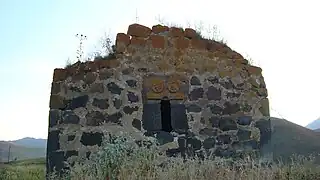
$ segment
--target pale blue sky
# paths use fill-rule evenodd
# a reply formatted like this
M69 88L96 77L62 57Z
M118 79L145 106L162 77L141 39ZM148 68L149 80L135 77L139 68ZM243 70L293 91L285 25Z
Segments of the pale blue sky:
M33 0L26 1L20 0L0 0L0 140L10 140L28 136L45 139L47 135L49 98L53 69L57 67L63 67L68 58L75 59L75 54L78 44L75 34L82 33L88 36L85 48L86 53L92 52L95 45L99 45L98 40L106 31L114 39L117 32L126 32L128 25L136 22L136 9L138 13L138 22L150 27L158 22L155 18L160 15L167 21L185 26L188 21L192 24L202 21L206 27L214 24L218 25L222 36L228 41L228 45L244 55L248 54L255 62L255 64L262 67L268 89L272 112L272 116L280 117L279 112L284 118L301 125L306 125L320 116L319 109L320 96L319 69L320 62L319 55L320 29L317 17L320 17L317 1L306 0L296 1L283 1L229 0L220 1L210 0L175 0L149 1L137 0L133 1L125 0L110 1L106 0Z

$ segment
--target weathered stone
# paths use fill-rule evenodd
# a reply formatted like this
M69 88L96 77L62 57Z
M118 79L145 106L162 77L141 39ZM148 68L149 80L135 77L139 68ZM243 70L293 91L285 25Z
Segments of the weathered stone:
M122 74L124 75L128 75L133 74L131 73L135 70L134 69L133 67L127 67L129 68L125 68L123 71L122 69Z
M223 86L223 87L227 89L231 89L235 87L231 80L226 80L228 81L223 81L219 83Z
M54 131L49 131L48 133L48 137L47 141L49 142L47 145L47 151L48 153L59 150L60 148L59 138L60 130L52 130Z
M260 143L263 145L267 143L268 143L271 138L271 122L270 118L264 118L262 119L261 119L255 122L255 127L257 127L260 131Z
M235 150L230 148L224 149L219 147L219 148L216 149L214 153L215 155L216 156L221 157L228 158L232 157L235 153Z
M150 38L152 43L152 47L155 48L159 48L163 49L165 46L165 40L164 36L158 35L151 35Z
M223 135L218 135L217 138L217 142L218 140L217 144L219 145L226 144L230 144L231 142L231 136L226 134L221 134Z
M241 110L245 112L249 112L253 109L252 108L247 102L245 103L241 106Z
M69 135L67 139L69 140L67 141L73 141L75 139L75 135Z
M197 39L192 39L191 42L192 47L196 49L203 50L207 49L206 48L206 41L205 40Z
M160 25L156 25L152 27L152 32L156 34L162 33L168 31L169 31L169 27L167 26Z
M234 114L238 112L240 109L240 105L238 103L232 104L229 102L225 102L224 104L225 108L223 110L223 114L228 115Z
M198 37L198 36L197 32L193 29L189 28L185 28L184 35L185 37L193 39L191 38L194 38Z
M191 137L187 139L187 146L191 146L191 148L194 148L192 149L197 150L201 149L202 143L200 140L194 137Z
M137 86L137 81L135 80L127 80L126 82L128 86L132 88L136 88Z
M49 127L53 127L57 125L62 118L61 115L61 111L56 109L51 109L49 112Z
M53 80L53 82L64 81L67 77L67 71L68 70L58 68L54 69Z
M127 34L133 36L146 38L147 37L151 34L151 29L145 26L138 24L131 24L128 28Z
M219 123L221 119L221 117L213 116L209 118L209 122L211 123L212 127L220 128L219 127Z
M85 76L84 80L86 82L84 83L91 84L97 79L97 74L96 74L92 72L88 72Z
M237 123L240 125L246 125L244 126L250 125L252 121L252 117L250 116L242 116L237 118Z
M237 125L235 121L236 120L231 119L233 118L222 117L219 122L219 129L221 129L223 131L235 130L237 129Z
M112 77L113 76L113 72L108 69L103 69L105 70L101 70L99 73L99 78L102 80L106 80Z
M47 167L49 172L53 172L54 170L58 172L57 173L61 175L63 174L62 171L65 167L64 162L64 152L62 151L54 151L56 152L52 152L48 153L47 157L48 159L47 163Z
M134 118L132 122L132 126L141 131L142 125L141 120Z
M167 144L165 143L173 142L174 139L172 134L168 132L162 131L160 131L156 133L156 137L160 145Z
M87 102L88 102L89 97L88 95L84 95L82 96L81 96L74 98L69 102L67 107L65 108L68 109L73 110L77 108L84 107L86 107Z
M169 35L173 37L183 37L184 35L184 30L181 28L174 27L170 27L169 30Z
M120 99L116 98L115 100L114 98L113 104L116 109L120 109L121 105L122 105L122 101Z
M221 90L213 86L210 86L207 91L206 95L207 95L208 100L220 100L221 98Z
M130 44L135 46L139 48L141 48L145 47L145 46L147 42L145 38L137 37L135 37L133 36L130 41Z
M262 71L262 69L258 67L254 66L247 66L245 67L249 74L254 75L261 75Z
M203 98L204 92L203 88L197 88L195 89L194 89L190 92L189 97L190 100L192 101L197 100L201 98Z
M132 92L128 92L127 96L128 100L132 103L139 102L139 96Z
M89 112L86 116L86 125L91 126L98 126L102 124L106 119L106 118L101 112L97 111L91 111L93 112Z
M116 39L116 52L120 53L124 52L127 46L129 45L130 41L130 36L127 35L123 33L118 33Z
M194 76L193 75L190 81L190 85L201 85L200 79L198 77Z
M249 140L251 135L251 131L243 129L239 129L237 133L237 135L240 141L244 141Z
M53 95L53 93L50 97L50 108L53 109L64 109L66 106L65 102L63 97L59 95Z
M201 135L210 136L208 137L217 136L218 133L216 129L208 128L204 128L200 130L199 133Z
M62 123L67 124L79 124L80 120L80 119L74 112L70 110L67 110L63 112L63 119Z
M70 151L66 151L66 153L64 157L65 161L67 161L69 157L74 156L78 156L79 154L79 152L75 150L68 150Z
M51 94L58 94L61 90L61 83L56 82L52 82L51 87Z
M214 76L210 76L206 79L213 84L219 83L219 78Z
M269 101L266 97L265 99L261 100L261 107L259 108L260 112L264 115L262 116L270 116L269 105Z
M130 114L131 115L134 111L138 111L139 107L137 106L132 107L128 106L125 106L123 109L123 110L126 114Z
M85 146L92 146L96 145L101 146L103 139L103 133L97 132L83 132L81 138L80 142Z
M202 108L198 105L196 104L192 104L188 106L187 109L188 112L193 112L197 113L201 112Z
M117 124L121 124L121 119L123 116L121 112L116 112L118 113L115 113L111 115L110 114L106 120L106 122L116 123Z
M92 93L104 93L104 87L103 83L95 83L91 85L89 92Z
M111 82L107 84L107 87L109 91L113 94L117 94L120 95L123 89L119 87L116 83L112 82Z
M227 92L227 95L225 95L229 98L239 98L241 94L236 92Z
M212 137L210 138L208 138L203 141L203 147L206 149L210 149L215 147L216 139Z
M104 110L104 109L108 109L109 105L108 103L108 99L100 99L94 98L92 104L92 105Z
M257 88L256 91L257 95L261 97L267 97L268 95L267 89L263 88Z
M175 48L179 49L183 49L181 50L188 48L190 43L190 40L186 38L182 37L178 37L175 41Z
M209 107L211 112L213 113L211 114L222 115L223 113L223 108L222 108L219 106L215 104L209 104L208 107Z

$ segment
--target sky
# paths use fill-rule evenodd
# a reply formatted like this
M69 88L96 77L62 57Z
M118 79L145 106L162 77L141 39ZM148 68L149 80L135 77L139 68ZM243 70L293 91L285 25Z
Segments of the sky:
M320 64L319 53L320 31L320 24L316 17L320 17L317 1L305 0L298 1L292 0L270 0L266 1L248 0L218 0L164 0L160 1L144 0L56 0L52 1L46 0L0 0L0 140L13 140L25 137L47 138L49 105L49 97L54 68L64 67L68 58L76 62L76 51L79 41L74 34L80 33L88 36L84 47L85 55L100 47L99 40L106 32L114 40L117 32L126 33L128 25L136 22L150 27L159 23L159 19L186 27L187 24L196 25L203 24L204 30L214 25L218 27L220 34L227 42L229 46L245 56L252 59L255 65L262 67L269 94L271 116L283 118L300 125L304 126L320 116L319 108L320 96L319 70Z

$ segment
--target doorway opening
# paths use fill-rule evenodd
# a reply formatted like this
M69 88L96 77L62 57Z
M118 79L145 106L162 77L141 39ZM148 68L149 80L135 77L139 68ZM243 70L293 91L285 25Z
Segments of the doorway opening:
M171 132L173 130L171 122L171 109L170 100L168 99L164 99L160 101L161 109L161 119L162 131Z

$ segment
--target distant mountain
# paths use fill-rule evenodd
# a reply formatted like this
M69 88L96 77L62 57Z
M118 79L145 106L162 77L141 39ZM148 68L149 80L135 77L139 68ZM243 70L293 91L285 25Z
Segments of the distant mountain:
M8 141L14 144L26 147L33 148L46 148L47 142L47 140L45 139L39 139L28 137L26 137L24 138L12 141Z
M316 132L320 132L320 127L319 129L315 129L314 131Z
M10 161L17 159L17 160L21 160L37 158L41 158L46 156L46 148L47 140L45 139L38 139L27 137L25 138L24 138L12 141L0 141L0 162L8 161L8 156ZM10 154L9 152L10 149Z
M314 121L308 124L308 125L305 127L313 130L317 129L320 129L320 118L319 118Z

